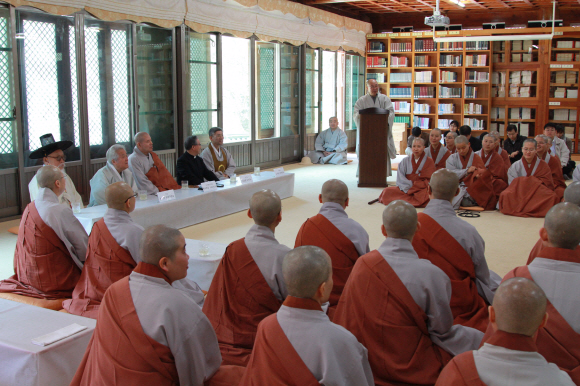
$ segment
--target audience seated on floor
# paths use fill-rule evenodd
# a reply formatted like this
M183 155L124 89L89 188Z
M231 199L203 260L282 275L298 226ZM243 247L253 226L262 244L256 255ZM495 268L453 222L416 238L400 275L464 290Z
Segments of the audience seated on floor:
M346 134L343 130L339 128L339 122L337 117L331 117L329 120L329 128L319 133L315 142L315 150L309 153L309 155L313 163L328 164L347 164L347 157L348 139Z
M445 145L451 154L453 154L457 152L457 150L455 146L455 140L458 136L458 135L457 131L449 131L445 136Z
M222 129L218 127L212 127L209 131L210 144L202 151L201 156L207 169L211 171L215 176L221 180L227 179L235 174L236 164L231 154L223 145L224 138Z
M332 318L342 292L354 265L359 257L369 252L369 236L365 229L357 222L349 217L345 210L349 203L349 191L347 185L339 180L333 179L325 182L322 187L322 191L319 197L322 207L317 215L308 219L300 228L296 240L295 247L310 245L318 246L327 252L331 259L333 271L333 281L334 285L330 295L328 315Z
M478 350L464 353L457 356L444 368L435 386L463 385L512 386L574 385L570 377L553 363L549 363L539 352L533 337L546 325L550 315L546 311L546 296L543 290L532 281L524 278L512 278L502 283L498 289L490 310L490 328L492 332L485 344Z
M369 359L376 385L399 384L434 384L440 372L453 356L478 347L483 336L482 332L472 328L454 324L450 304L452 293L450 280L444 272L427 260L419 259L412 245L413 238L420 225L417 220L417 212L411 204L399 200L390 204L384 209L382 231L386 238L379 248L359 258L346 285L334 317L334 322L348 329L369 352Z
M402 200L408 202L415 207L425 207L429 200L427 189L428 183L431 176L436 169L433 159L427 156L425 152L425 141L421 138L417 138L413 140L412 154L404 158L400 163L397 172L397 186L388 187L384 189L379 197L379 201L386 205L396 200Z
M493 300L494 293L501 279L498 275L489 270L485 255L485 242L475 227L458 217L453 209L451 202L459 190L459 179L453 172L443 169L433 173L429 186L430 202L422 213L418 213L418 220L421 225L413 239L413 247L419 257L428 260L443 271L450 278L452 291L451 306L454 323L472 327L485 332L488 322L488 306Z
M277 194L270 190L263 190L254 194L250 201L248 215L255 223L244 237L229 244L212 281L203 309L217 333L224 364L228 364L246 366L253 348L258 325L264 318L277 312L287 295L287 291L282 272L283 257L291 250L286 246L278 243L273 233L282 220L281 200Z
M471 127L467 125L464 125L459 128L459 133L461 136L465 136L468 140L471 148L474 152L481 150L482 146L481 140L480 139L476 137L471 135L472 131Z
M575 164L570 158L570 151L566 144L566 141L560 138L557 134L557 128L558 124L552 122L548 122L544 127L544 135L548 136L552 140L552 144L550 147L551 154L557 156L559 159L561 164L563 175L567 176L573 172Z
M482 144L482 149L476 153L482 160L488 172L479 177L472 189L479 191L477 195L480 200L485 200L485 197L489 197L486 204L482 205L485 209L492 210L496 209L500 194L508 187L507 178L507 171L509 168L496 150L496 140L492 135L488 134L483 137Z
M436 170L439 170L446 167L446 160L451 154L445 146L441 142L442 135L441 130L436 128L432 130L429 134L429 146L425 149L425 153L434 161Z
M59 198L65 190L65 179L63 171L55 166L48 165L40 168L36 175L38 183L40 188L36 200L27 205L21 219L14 255L14 276L0 282L0 292L17 294L42 299L57 299L70 298L75 287L80 277L86 254L88 237L84 229L68 205L61 205Z
M539 135L535 137L537 145L537 154L538 158L546 162L550 168L553 182L554 184L554 190L560 201L563 197L566 186L567 186L562 173L561 163L556 155L550 153L550 148L552 144L552 140L550 137L543 135Z
M492 131L488 134L490 135L494 138L496 150L503 160L507 171L511 165L511 161L510 160L509 155L506 150L502 148L500 138L500 134L496 131Z
M283 260L283 273L289 294L277 313L269 316L260 323L254 348L240 386L284 385L303 386L311 385L358 386L374 386L373 376L368 360L368 351L349 331L331 322L321 307L330 297L333 285L332 262L327 253L320 248L313 246L301 246L289 252Z

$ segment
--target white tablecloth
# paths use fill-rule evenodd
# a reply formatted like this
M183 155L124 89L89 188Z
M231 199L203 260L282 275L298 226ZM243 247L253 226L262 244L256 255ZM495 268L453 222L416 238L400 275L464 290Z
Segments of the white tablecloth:
M197 283L203 290L207 291L209 288L214 275L226 249L227 245L219 243L200 241L201 240L186 239L186 251L190 258L189 262L189 266L187 274L187 278ZM204 257L199 255L199 250L202 244L206 244L209 248L209 255Z
M0 384L4 386L65 386L69 385L82 359L96 324L95 320L2 299L0 299ZM32 344L30 340L70 325L74 323L88 327L86 330L60 341L44 347Z
M215 192L205 193L197 189L175 190L176 199L168 202L159 203L156 196L150 195L146 201L136 200L136 208L130 215L137 223L146 228L155 225L162 224L176 228L182 228L248 209L251 196L256 192L263 189L270 189L274 191L283 199L293 196L294 190L294 173L287 173L277 178L272 171L263 171L260 176L252 175L254 182L242 185L238 176L236 184L230 184L229 180L219 181L224 187ZM106 204L82 209L81 213L75 214L89 235L94 223L103 217L107 208Z

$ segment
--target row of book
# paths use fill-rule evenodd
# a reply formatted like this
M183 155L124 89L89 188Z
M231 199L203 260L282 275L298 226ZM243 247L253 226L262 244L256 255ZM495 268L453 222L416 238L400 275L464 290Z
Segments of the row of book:
M512 46L511 50L513 51L526 50L526 51L530 49L533 45L533 41L531 40L515 40L513 41L512 42Z
M477 98L477 87L471 86L465 86L465 98Z
M489 57L485 54L475 54L473 55L466 55L466 63L465 61L466 66L487 66L487 57Z
M484 109L483 105L472 103L464 104L464 114L484 114Z
M388 62L386 58L379 57L373 56L368 56L366 60L367 64L367 67L380 67L385 68L388 66Z
M522 86L515 84L510 84L509 96L513 98L526 98L535 97L535 92L532 96L532 91L536 89L528 86Z
M510 84L521 84L528 85L533 84L535 83L534 78L536 71L529 71L525 70L527 71L514 71L510 72Z
M453 88L440 86L439 89L439 97L442 98L461 98L461 89L460 87L456 88Z
M396 113L410 113L410 109L411 103L406 101L392 101L395 112Z
M489 42L487 41L482 41L474 42L476 41L472 42L466 42L466 50L488 50L489 48Z
M391 56L391 67L408 67L409 65L409 60L407 57Z
M442 51L462 51L463 49L463 42L442 42L440 43L439 44L439 50Z
M452 121L451 119L438 119L437 127L441 129L448 129Z
M580 61L580 54L570 53L556 53L555 56L555 61L558 62L569 62Z
M410 124L410 116L395 116L394 121L394 123L403 123Z
M497 123L492 122L490 125L490 131L497 131L502 137L504 134L505 128L505 124Z
M384 73L367 73L367 80L372 79L376 80L379 83L385 83L386 81L386 74Z
M502 72L494 71L493 73L492 71L491 82L492 84L497 85L505 85L506 83L506 72Z
M386 52L386 47L384 43L380 41L369 41L367 44L367 52L371 53L375 53Z
M432 40L425 40L417 39L415 42L415 51L421 52L432 51L436 51L436 46L434 41Z
M430 112L430 105L426 104L414 103L414 107L413 109L415 114L429 114Z
M512 119L520 119L524 120L533 119L535 118L535 109L531 108L522 107L518 108L509 108L509 118Z
M578 83L578 72L576 71L555 71L551 72L551 83L566 84L573 84Z
M488 72L467 70L466 73L465 81L474 82L478 82L485 83L489 82L489 74Z
M559 121L576 121L577 115L577 110L575 109L557 109L555 110L551 110L549 111L553 112L553 116L551 119Z
M439 67L453 67L462 66L463 64L463 55L459 55L441 54L440 57Z
M492 58L493 63L503 63L505 55L503 54L494 54L493 53Z
M443 103L438 105L438 114L453 114L455 111L455 105L452 103Z
M560 40L556 41L556 48L580 48L580 41L569 41Z
M505 49L505 41L494 41L493 44L493 50L496 51L504 51Z
M391 87L389 91L389 96L392 97L405 98L409 98L412 96L411 93L411 87Z
M554 91L554 98L577 98L578 96L578 90L576 87L575 89L562 87L557 87Z
M429 129L429 126L430 118L414 116L413 123L414 128L416 126L420 127L422 129Z
M415 74L415 82L420 83L429 83L433 82L433 78L432 80L433 75L432 71L416 71Z
M393 41L390 45L391 52L411 52L412 50L412 43L410 42L401 42L393 43Z
M473 130L485 130L485 121L484 119L464 118L464 120L463 124L469 126Z
M534 58L534 54L528 53L516 53L511 55L511 61L512 63L523 62L532 62Z
M416 67L429 67L431 66L430 57L426 55L416 55L414 60L415 66Z
M435 87L430 87L421 86L417 87L414 87L414 98L435 98Z
M505 119L505 108L492 107L490 111L490 119L494 120L495 119Z
M491 97L504 97L506 96L505 91L505 86L501 85L497 86L493 86L491 89Z
M448 71L440 70L440 74L439 81L440 83L447 82L457 82L458 80L458 73L452 71Z
M396 73L394 72L390 74L391 82L392 83L412 82L412 73L410 72L404 72Z

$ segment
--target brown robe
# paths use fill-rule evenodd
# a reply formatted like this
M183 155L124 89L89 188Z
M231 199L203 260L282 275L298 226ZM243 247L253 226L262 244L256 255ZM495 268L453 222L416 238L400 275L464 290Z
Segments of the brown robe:
M504 149L502 149L501 153L502 154L498 153L502 158L504 162L504 164L506 168L506 173L511 166L511 162L508 154L506 150ZM500 146L499 148L499 144L497 150L499 153Z
M526 265L528 265L537 257L541 257L541 253L544 248L546 248L543 243L542 239L539 239L531 251L527 262ZM578 262L580 262L580 244L576 249L577 256L578 258Z
M435 171L446 168L446 162L449 157L452 153L448 150L445 147L445 153L439 162L435 164ZM431 159L435 162L437 158L439 153L444 147L441 143L436 153L433 151L433 147L434 146L430 145L431 149L429 154Z
M550 169L546 162L540 160L536 172L532 175L534 164L529 168L525 159L521 159L526 171L527 175L514 179L507 189L500 195L499 204L499 209L503 214L522 217L544 217L551 208L560 201L554 191L554 187Z
M358 252L352 241L351 241L323 215L319 214L305 221L298 233L295 244L295 248L306 245L318 246L327 252L331 258L333 271L333 279L334 285L330 297L328 314L331 320L349 276L359 256Z
M137 265L128 251L118 244L105 224L104 219L100 219L93 227L89 239L86 260L79 280L72 295L72 299L63 302L63 308L72 314L96 319L99 307L105 292L110 285L129 275Z
M245 243L244 237L231 243L227 248L213 279L203 307L203 311L210 321L216 332L224 365L232 365L247 366L257 333L258 324L266 317L277 312L282 304L275 296L252 257Z
M218 160L215 152L211 143L208 147L208 148L211 154L213 161L214 168L213 172L218 172L225 173L229 165L228 166L227 154L224 153L224 159L221 161Z
M81 275L81 271L73 260L68 250L62 241L53 230L43 221L38 212L34 201L25 208L20 224L14 257L14 275L0 282L0 292L12 293L25 296L49 300L70 298L75 287Z
M144 175L161 191L181 189L181 187L176 181L167 169L155 152L150 153L154 162L154 166Z
M486 156L482 150L481 160L487 170L468 188L468 192L476 201L476 202L486 210L495 210L500 195L508 186L507 170L501 157L497 152L493 151ZM489 164L486 163L489 159Z
M412 244L419 257L428 260L447 274L450 279L452 288L451 308L454 319L454 323L478 329L483 332L487 330L489 316L487 302L479 295L476 283L475 268L472 259L462 246L438 223L429 216L423 213L418 213L418 220L422 226L415 235Z
M473 354L473 351L468 351L453 358L451 362L444 368L439 377L435 386L487 386L481 380L477 371Z
M546 326L538 330L536 338L536 344L539 352L547 361L555 364L569 375L576 385L580 385L580 336L566 321L551 303L547 301L547 310L549 317ZM580 263L577 251L568 250L559 248L546 247L542 250L541 257L543 258L561 261ZM533 281L532 277L527 266L518 267L509 272L503 279L504 281L514 277L523 277ZM493 332L490 325L482 341L482 345L489 340ZM570 294L570 296L576 296L576 294Z
M173 355L168 347L157 342L145 334L137 315L131 295L129 284L129 278L125 277L109 287L102 301L99 311L98 322L81 363L70 386L91 385L156 386L172 386L180 383Z
M477 167L475 171L464 176L461 180L465 185L469 194L478 204L486 210L494 210L497 202L493 184L493 175L485 166L484 162L478 154L474 153L471 166ZM464 169L466 169L473 150L470 148L466 156L465 157L461 156L459 158Z
M433 385L443 368L453 356L432 342L428 329L428 318L424 311L417 305L409 292L392 268L379 252L375 250L359 258L352 272L340 300L333 322L343 326L356 336L360 343L368 349L369 360L377 386L385 386L409 384L418 385ZM351 283L365 283L365 285L355 285ZM367 301L361 302L361 298Z
M560 201L563 200L564 193L567 186L563 176L562 166L560 160L558 156L550 153L550 158L548 162L548 166L550 167L553 182L554 186L554 190ZM547 153L545 153L541 159L545 161Z
M243 377L238 386L284 386L316 386L320 385L296 351L282 329L275 314L266 317L259 325L254 349ZM296 307L296 301L300 302L300 308L305 308L302 299L288 297L284 304L292 303Z

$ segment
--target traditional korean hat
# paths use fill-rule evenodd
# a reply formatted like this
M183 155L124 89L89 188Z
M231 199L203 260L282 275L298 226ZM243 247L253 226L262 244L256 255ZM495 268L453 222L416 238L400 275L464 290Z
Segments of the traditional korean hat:
M63 141L55 142L53 135L49 133L41 136L40 140L42 147L32 152L29 156L30 159L38 159L43 158L47 156L57 150L65 150L74 144L72 141L65 140Z
M303 157L300 163L302 165L313 165L312 161L310 157L306 156L307 157Z

